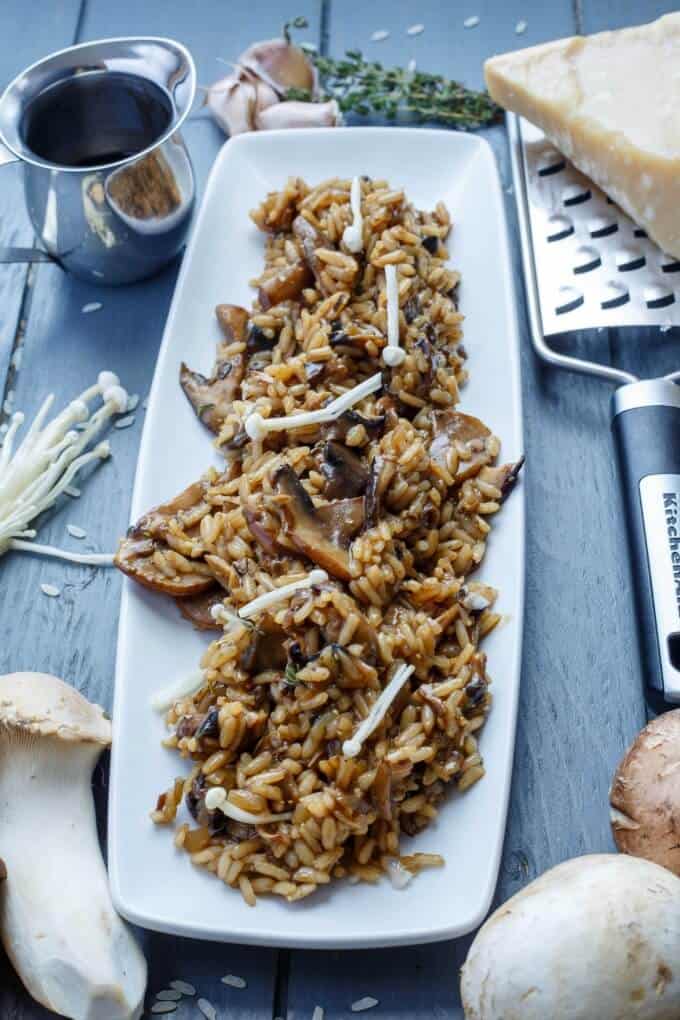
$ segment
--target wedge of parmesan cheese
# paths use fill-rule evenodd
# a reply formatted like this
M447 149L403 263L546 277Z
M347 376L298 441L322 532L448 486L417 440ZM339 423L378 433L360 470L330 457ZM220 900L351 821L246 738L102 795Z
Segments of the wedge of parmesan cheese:
M523 116L540 128L562 153L606 192L665 251L680 258L680 13L671 13L650 24L586 37L574 37L491 58L484 67L489 94L502 106Z

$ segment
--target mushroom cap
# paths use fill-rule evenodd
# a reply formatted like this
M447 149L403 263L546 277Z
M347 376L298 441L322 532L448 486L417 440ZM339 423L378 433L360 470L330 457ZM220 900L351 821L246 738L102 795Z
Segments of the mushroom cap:
M52 675L32 672L20 672L0 676L0 731L5 727L32 733L38 736L53 736L68 742L95 743L107 746L111 743L111 723L100 706L91 703L70 685Z
M653 861L680 876L680 708L660 716L649 723L638 735L617 768L610 793L612 831L618 849L625 853Z

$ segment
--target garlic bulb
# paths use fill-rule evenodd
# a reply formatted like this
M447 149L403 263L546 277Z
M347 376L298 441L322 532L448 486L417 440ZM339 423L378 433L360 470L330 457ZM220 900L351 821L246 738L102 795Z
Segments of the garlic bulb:
M272 86L282 95L290 89L298 89L314 92L316 85L316 75L315 70L304 52L283 38L260 41L252 45L238 58L238 65L257 76L263 81Z
M283 38L266 40L252 44L239 57L231 74L215 83L207 90L206 105L221 128L231 136L249 131L338 125L343 121L336 100L321 103L285 99L290 89L309 94L312 100L318 94L316 69L303 51L291 43L286 25Z

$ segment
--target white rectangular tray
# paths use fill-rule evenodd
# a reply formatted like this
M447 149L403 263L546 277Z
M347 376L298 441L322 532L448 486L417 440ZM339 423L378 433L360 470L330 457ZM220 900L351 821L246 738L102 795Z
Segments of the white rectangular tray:
M403 836L404 851L442 852L447 866L422 873L404 891L395 891L387 880L375 885L335 883L296 905L263 896L251 909L237 893L191 863L187 854L174 850L171 833L150 823L149 814L159 792L188 767L177 755L160 747L165 725L150 706L151 694L196 668L207 639L181 619L173 602L124 581L118 643L110 802L109 863L114 903L126 918L148 928L195 937L264 945L355 948L446 939L473 930L487 913L495 886L503 838L511 774L519 684L524 581L524 497L521 483L498 516L479 576L500 589L499 608L506 620L486 641L495 702L480 740L488 775L465 795L449 797L436 824L414 839ZM249 306L253 295L247 281L261 270L264 242L247 212L292 174L314 183L331 176L372 175L404 188L417 207L432 208L441 198L455 221L450 246L453 264L462 271L461 298L471 378L463 391L461 408L480 417L502 438L502 460L515 460L522 452L518 338L512 276L500 182L492 151L485 141L463 133L410 129L352 128L273 132L240 136L224 145L214 165L177 284L159 356L144 428L131 511L132 520L195 480L215 458L207 433L195 418L177 382L181 359L197 370L209 370L218 334L213 307L221 301Z

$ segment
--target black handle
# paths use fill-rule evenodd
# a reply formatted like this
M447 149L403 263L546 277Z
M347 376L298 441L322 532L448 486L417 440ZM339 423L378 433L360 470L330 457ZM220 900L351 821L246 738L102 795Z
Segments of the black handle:
M648 699L656 711L680 703L680 387L665 379L634 383L623 387L614 394L612 427L622 485L639 634Z

